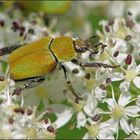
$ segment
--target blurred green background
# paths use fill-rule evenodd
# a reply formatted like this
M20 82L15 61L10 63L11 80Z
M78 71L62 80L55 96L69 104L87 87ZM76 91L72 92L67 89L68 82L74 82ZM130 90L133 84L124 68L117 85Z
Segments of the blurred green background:
M98 22L104 19L109 19L122 16L126 16L130 10L139 20L139 2L137 1L132 2L130 1L19 1L21 0L16 1L12 0L14 1L7 1L1 2L0 10L2 11L5 9L15 9L19 10L18 9L22 10L22 14L26 17L30 15L35 12L39 13L40 15L44 17L44 23L48 26L52 26L54 32L59 31L63 34L71 31L74 36L86 37L95 34L96 29L100 29L101 31L101 27Z

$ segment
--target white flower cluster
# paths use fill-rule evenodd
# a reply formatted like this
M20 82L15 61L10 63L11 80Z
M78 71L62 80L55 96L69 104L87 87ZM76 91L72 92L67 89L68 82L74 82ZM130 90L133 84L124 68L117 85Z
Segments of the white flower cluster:
M26 99L24 97L19 101L16 95L12 96L11 93L12 92L11 87L14 84L9 80L5 79L4 82L0 76L0 81L0 131L0 138L4 139L13 138L40 138L53 139L55 138L60 127L64 125L76 114L76 121L73 126L79 129L83 127L88 131L83 135L83 139L95 138L102 139L116 139L120 138L120 130L124 132L127 138L140 138L140 122L139 118L140 114L140 98L139 94L140 90L140 43L140 24L135 20L131 14L126 18L117 18L106 21L100 21L103 28L103 33L97 30L97 35L102 43L107 46L103 49L100 44L96 49L93 45L93 51L97 49L99 51L93 56L88 53L83 54L80 58L84 61L91 61L104 63L117 66L116 68L87 68L81 69L70 62L65 64L70 70L76 68L73 72L76 78L71 73L72 83L80 84L76 87L81 88L83 99L81 100L75 100L67 95L63 100L66 98L66 103L52 103L47 106L50 110L46 110L41 114L37 116L37 106L28 106L28 102L24 103ZM8 40L18 40L28 42L38 39L47 34L47 35L52 33L48 28L44 28L44 25L35 24L27 21L22 24L13 21L5 14L0 15L0 29L2 33L0 36L0 48L7 45ZM49 118L45 118L44 115L51 112L55 113L56 119L52 124ZM16 35L12 35L11 26L7 28L6 23L10 24ZM57 91L61 87L57 87L53 90ZM27 96L35 96L32 100L36 98L36 94ZM54 93L55 95L59 96L59 93ZM46 94L46 90L42 91ZM39 90L41 96L41 90ZM47 102L49 98L47 96ZM8 37L5 38L6 34ZM58 82L57 79L53 78Z
M85 81L85 86L90 92L92 88L92 93L85 93L85 100L77 103L71 102L77 113L77 123L76 127L79 128L83 127L87 128L87 132L82 139L96 138L101 139L117 139L121 137L120 130L124 132L126 137L131 138L140 138L140 127L139 123L140 111L140 100L139 96L140 90L140 52L139 39L140 35L139 31L140 25L137 21L134 20L131 14L124 18L119 18L111 19L107 21L101 21L100 23L103 28L103 33L97 30L97 36L100 37L100 41L107 46L104 48L99 48L98 53L92 57L90 54L92 61L96 62L100 62L113 65L117 65L118 67L113 69L107 68L100 68L96 69L92 68L86 68L84 71L85 75L85 79L82 80ZM82 59L87 60L87 59L84 58Z
M27 106L29 107L23 107L23 105L18 103L16 98L14 96L10 95L9 94L9 87L6 87L0 94L0 115L1 113L0 122L0 138L3 139L7 139L11 138L16 139L28 139L41 138L41 139L45 138L54 139L56 135L56 131L55 127L48 118L44 118L44 115L47 114L47 111L44 112L38 116L37 115L36 113L37 107L33 106L35 107Z
M139 48L140 50L139 42L139 38L140 34L139 32L140 24L134 20L132 15L128 15L128 18L120 18L112 19L108 21L101 21L100 25L101 24L103 28L103 33L97 30L97 34L100 38L100 41L104 43L107 47L102 51L94 57L94 61L97 61L105 63L119 65L119 67L114 69L97 69L95 73L95 77L96 83L93 82L93 87L92 92L93 90L94 97L90 97L90 101L86 100L89 102L93 102L96 106L91 105L86 109L93 111L92 114L96 112L103 118L96 122L93 118L93 120L88 127L86 122L84 126L87 128L88 132L83 138L90 138L109 139L116 138L116 139L120 138L119 131L120 129L123 130L126 135L126 137L130 135L134 138L140 138L140 127L137 123L139 122L140 110L139 102L140 82L140 68L139 61L140 63L139 54ZM104 121L105 116L108 116L106 120ZM81 119L79 116L78 123ZM138 121L131 121L135 119L134 118ZM83 126L83 123L80 125ZM137 129L137 132L134 131ZM91 106L93 107L91 110Z
M2 65L1 65L0 70L1 75L5 72L5 79L3 76L0 76L0 139L51 139L55 139L56 135L56 128L55 124L52 123L50 119L44 116L49 113L49 110L47 110L42 113L38 115L37 112L37 104L33 106L28 105L24 107L24 98L21 96L22 99L19 102L18 96L13 96L12 94L15 83L10 79L9 78L8 72L6 72L2 70ZM10 47L10 44L15 44L29 42L33 41L40 38L45 35L48 31L44 26L44 28L30 22L24 21L24 23L19 22L19 17L10 18L10 16L6 13L1 13L0 16L0 48L6 47ZM1 63L2 63L6 64L7 58L7 56L2 56L1 59ZM35 35L35 33L36 32L39 34ZM36 29L34 33L34 28ZM8 67L7 66L7 71L8 71Z

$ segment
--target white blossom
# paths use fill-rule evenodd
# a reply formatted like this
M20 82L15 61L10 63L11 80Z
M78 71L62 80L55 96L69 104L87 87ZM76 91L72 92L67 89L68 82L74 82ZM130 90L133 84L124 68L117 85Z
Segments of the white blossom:
M135 100L131 99L133 100L129 100L132 98L130 93L129 92L125 93L121 93L121 96L120 94L119 98L117 102L115 98L114 99L114 95L118 93L114 93L113 88L112 91L112 98L105 99L105 103L106 101L108 105L109 110L110 108L111 114L111 119L109 120L116 129L116 133L118 130L120 126L122 130L127 134L128 134L132 133L133 129L133 124L131 123L129 124L128 122L130 117L138 117L139 115L138 113L140 112L140 108L136 105L130 105L128 104Z

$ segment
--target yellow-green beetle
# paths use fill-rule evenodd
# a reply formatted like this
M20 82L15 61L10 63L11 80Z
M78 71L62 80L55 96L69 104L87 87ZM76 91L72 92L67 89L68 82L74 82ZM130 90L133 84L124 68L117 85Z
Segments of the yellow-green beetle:
M83 41L77 38L73 38L65 36L62 36L54 38L48 36L43 38L39 40L28 44L22 45L16 45L9 47L7 47L0 49L0 55L4 55L10 53L11 53L9 59L10 73L10 77L16 82L22 81L24 84L20 87L16 88L16 89L13 94L17 94L20 93L22 89L34 87L41 83L45 80L45 76L52 72L56 68L57 64L58 64L60 68L64 71L65 78L68 85L73 94L78 98L80 97L76 94L76 93L68 77L68 75L66 69L63 64L63 62L71 61L74 63L84 67L106 67L113 68L117 66L113 66L101 63L85 63L79 62L77 58L76 60L77 53L82 53L86 51L87 50L91 51L93 53L90 49L89 43L87 41ZM102 43L98 43L100 44L96 44L97 46Z

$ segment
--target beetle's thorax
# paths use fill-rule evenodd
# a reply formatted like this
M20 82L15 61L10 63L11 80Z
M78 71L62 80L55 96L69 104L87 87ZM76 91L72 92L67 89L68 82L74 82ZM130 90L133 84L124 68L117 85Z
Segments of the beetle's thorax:
M50 47L52 51L56 57L59 62L63 62L72 60L77 54L74 48L73 41L73 39L69 37L63 36L59 37L58 37L53 40Z

